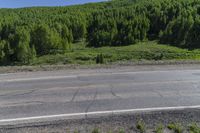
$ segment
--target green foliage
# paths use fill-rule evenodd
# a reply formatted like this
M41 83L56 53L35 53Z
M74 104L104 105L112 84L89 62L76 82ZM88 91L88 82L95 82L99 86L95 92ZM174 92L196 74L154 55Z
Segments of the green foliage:
M135 11L121 10L119 8L119 10L116 14L116 10L111 10L107 12L100 12L92 14L93 18L88 26L88 35L87 40L89 44L89 46L99 47L104 46L118 46L130 44L137 42L138 40L142 40L146 39L146 34L149 29L149 22L146 16L144 15L135 15Z
M187 43L187 47L191 49L200 48L200 16L197 16L194 21L194 22L193 26L189 32L190 32L190 35L189 33L186 41Z
M174 131L176 133L183 133L183 128L181 124L175 123L171 123L173 124L169 124L168 127L169 129Z
M6 57L5 48L6 42L5 41L1 41L0 44L0 62L3 63L4 62Z
M96 128L91 132L94 133L100 133L99 129L97 128Z
M42 55L48 54L52 52L53 50L57 50L62 47L61 39L59 35L55 30L56 29L51 30L47 25L41 25L37 26L31 34L32 38L31 39L31 45L36 47L37 54Z
M75 131L73 132L75 133L81 133L77 130Z
M124 129L120 129L118 133L125 133L125 130Z
M138 129L140 133L145 133L146 131L146 127L145 123L141 120L137 122L136 127Z
M33 46L31 49L29 45L30 41L30 34L27 32L28 31L22 28L17 28L15 32L14 42L16 46L14 47L16 47L14 51L14 57L16 57L16 60L25 64L30 62L30 60L34 58L35 55L34 54Z
M191 133L200 133L200 127L196 124L194 123L189 126L190 132Z
M89 47L122 46L135 44L142 41L151 40L158 40L161 44L171 45L183 48L193 49L200 48L200 1L196 0L134 0L112 0L112 1L74 6L62 7L40 7L16 9L0 9L0 65L9 65L17 63L26 64L31 64L36 57L52 54L70 54L74 47L73 42L74 43L86 40L88 48ZM139 59L147 59L160 60L173 57L178 55L171 55L164 53L153 53L146 50L144 54L139 56L135 53L128 53L123 55L117 56L105 52L104 58L110 56L112 60L118 60L121 58L129 60L134 58ZM181 58L187 57L187 53ZM96 58L95 56L92 60Z
M111 47L89 48L85 48L85 44L79 43L74 44L73 50L68 52L64 54L46 55L39 57L31 63L32 65L49 64L96 64L97 55L103 54L103 63L109 63L121 61L129 61L150 60L157 60L160 58L161 60L199 60L200 58L200 51L198 50L189 51L189 50L178 48L171 46L163 45L159 45L155 42L145 42L141 43L138 43L133 45L120 47ZM162 59L161 59L161 55L162 55Z
M155 132L156 133L163 133L164 132L163 129L164 131L164 126L161 124L160 124L156 127Z
M96 64L103 64L104 62L104 58L102 53L100 54L98 54L96 58Z

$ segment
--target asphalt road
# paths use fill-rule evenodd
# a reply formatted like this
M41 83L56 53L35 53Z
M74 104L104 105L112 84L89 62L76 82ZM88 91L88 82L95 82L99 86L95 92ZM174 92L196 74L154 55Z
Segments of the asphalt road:
M79 113L101 111L123 110L130 109L155 108L160 107L169 107L192 106L200 105L200 70L175 70L141 71L133 71L130 69L125 70L113 69L103 70L83 70L47 72L36 72L9 74L0 74L0 120L1 120L32 117L63 114Z

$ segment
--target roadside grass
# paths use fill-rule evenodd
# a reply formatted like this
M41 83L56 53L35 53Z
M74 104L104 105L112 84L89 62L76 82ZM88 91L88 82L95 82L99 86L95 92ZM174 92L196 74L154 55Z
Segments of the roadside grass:
M146 127L145 123L141 120L137 122L136 127L138 129L140 133L145 133L146 131Z
M172 123L168 125L168 129L175 131L173 132L176 133L183 133L184 129L182 125L178 123Z
M118 133L125 133L125 130L124 129L120 129Z
M93 128L95 129L91 132L94 133L100 133L99 129L97 128Z
M158 124L160 125L157 125L155 129L155 133L163 133L164 127L162 124Z
M190 133L200 133L200 128L196 123L192 123L189 127L189 129Z
M42 56L35 59L31 65L44 65L63 64L82 64L87 65L94 64L98 63L96 58L100 58L100 63L102 63L106 64L121 61L130 61L151 60L183 60L196 60L200 59L200 50L196 50L190 51L188 50L166 45L158 44L154 41L150 41L146 42L142 42L132 45L128 46L114 47L110 47L92 48L86 47L84 43L82 42L76 43L78 44L73 44L73 48L69 51L64 54L48 55Z
M74 130L74 133L78 133L80 132L76 130L75 132Z

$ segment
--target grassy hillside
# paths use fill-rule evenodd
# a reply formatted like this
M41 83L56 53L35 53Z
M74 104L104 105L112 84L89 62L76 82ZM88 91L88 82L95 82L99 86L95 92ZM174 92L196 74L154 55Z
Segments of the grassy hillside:
M130 61L151 60L188 60L193 59L191 60L196 60L200 59L200 50L196 50L190 51L186 49L177 48L172 46L165 45L159 44L156 42L143 42L127 46L113 47L109 47L93 48L85 47L85 43L80 42L73 45L73 50L66 52L68 53L62 54L58 54L48 55L42 56L36 59L32 62L32 65L36 65L43 64L47 65L58 64L96 64L96 59L99 54L102 54L103 56L104 63L111 63L121 61Z

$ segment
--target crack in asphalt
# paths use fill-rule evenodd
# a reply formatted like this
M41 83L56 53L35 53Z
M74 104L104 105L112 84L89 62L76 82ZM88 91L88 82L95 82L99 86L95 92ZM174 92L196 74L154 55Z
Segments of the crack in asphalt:
M162 94L158 91L153 89L153 93L154 92L160 96L162 99L164 97L163 94Z
M80 90L80 88L78 88L75 92L71 100L70 101L70 102L74 102L74 101Z
M1 95L0 96L0 97L13 96L21 96L31 94L37 91L36 89L32 90L31 90L27 92L16 94L18 92L13 93L9 93Z
M114 92L113 87L114 89L113 85L109 85L112 87L110 87L110 91L112 95L113 96L119 98L121 98L121 96L119 96Z
M98 93L98 89L97 88L95 92L92 100L88 106L85 111L86 114L94 103L97 97Z
M14 103L7 104L9 105L13 105L24 104L22 105L35 103L41 104L45 104L45 102L39 101L31 101L29 102Z
M178 95L177 96L181 97L182 96L180 92L180 90L176 90L176 92L174 92Z
M13 96L22 96L34 93L34 92L38 90L30 90L29 92L25 92L25 93L10 95Z

